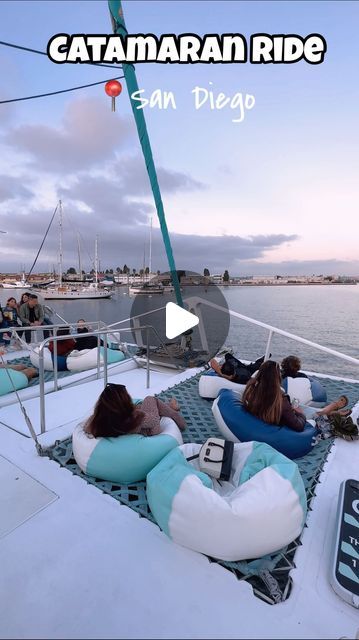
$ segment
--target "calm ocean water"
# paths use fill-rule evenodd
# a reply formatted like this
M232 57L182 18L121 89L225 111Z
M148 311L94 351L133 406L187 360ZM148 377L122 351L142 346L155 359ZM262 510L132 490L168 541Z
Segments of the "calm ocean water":
M343 285L319 286L256 287L223 287L222 291L230 309L359 359L359 285ZM127 293L127 288L119 287L110 300L93 300L49 301L50 306L68 321L73 322L82 317L89 321L102 320L108 324L129 317L133 300ZM304 369L359 379L359 370L355 365L280 336L273 336L271 349L272 357L279 360L286 355L295 354L301 357ZM264 353L268 335L268 331L232 317L228 338L226 344L234 347L238 355L245 359L254 359ZM19 300L22 290L0 290L0 299L2 306L12 294ZM197 288L189 287L183 291L184 297L200 294ZM164 304L173 298L172 294L157 297ZM206 294L201 290L201 295L210 297L210 288ZM217 331L214 323L212 331Z

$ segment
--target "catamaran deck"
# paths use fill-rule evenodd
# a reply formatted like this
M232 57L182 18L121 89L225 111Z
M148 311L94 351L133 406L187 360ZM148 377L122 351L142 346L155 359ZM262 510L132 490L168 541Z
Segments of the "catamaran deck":
M302 538L302 545L296 551L292 593L285 602L272 606L255 597L250 585L216 563L209 563L206 557L172 543L157 526L49 459L38 456L32 440L0 424L0 474L8 479L1 496L2 507L9 500L27 505L29 509L19 508L11 522L2 521L0 553L2 591L5 595L0 604L0 637L79 638L200 637L325 638L354 637L359 624L357 611L338 598L329 585L328 577L338 488L343 479L356 476L359 442L336 441L329 455ZM39 437L43 445L66 438L80 418L90 410L104 381L97 380L46 396L49 431ZM177 375L157 371L151 372L151 389L145 391L146 371L135 368L110 379L124 382L133 395L140 397L147 393L158 393L190 377L196 372L192 370ZM12 414L12 425L22 431L23 417L20 412ZM34 409L36 400L25 402ZM2 412L12 410L16 407L3 407ZM33 413L34 426L39 426ZM359 414L358 404L353 417Z

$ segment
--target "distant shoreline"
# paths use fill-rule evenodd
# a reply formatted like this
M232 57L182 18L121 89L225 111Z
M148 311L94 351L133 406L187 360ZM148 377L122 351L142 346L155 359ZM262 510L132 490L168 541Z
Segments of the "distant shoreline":
M182 286L186 286L184 287L193 286L210 287L214 286L229 287L277 287L300 286L328 286L357 285L357 282L316 282L298 283L292 282L290 283L277 283L279 284L271 283L219 283L217 284L213 283L203 284L187 283Z

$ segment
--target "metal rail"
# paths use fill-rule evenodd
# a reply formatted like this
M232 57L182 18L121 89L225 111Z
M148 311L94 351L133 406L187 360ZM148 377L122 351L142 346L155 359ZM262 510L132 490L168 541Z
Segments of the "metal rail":
M252 324L259 326L268 330L268 339L266 348L265 359L268 359L273 334L278 334L293 340L329 354L357 365L359 366L359 359L342 353L291 333L254 319L234 311L230 310L200 297L192 297L186 299L186 302L193 313L197 314L197 310L201 305L205 305L226 313L230 313L230 316L238 318Z
M192 296L185 300L187 307L200 318L199 331L202 347L206 347L206 338L201 311L201 306L205 305L251 324L266 329L268 333L268 337L265 354L265 360L269 357L273 335L280 335L356 365L359 366L359 359L342 353L268 324L228 309L198 296ZM159 311L165 310L165 306L151 310L135 317L129 318L107 325L101 321L87 322L89 326L97 325L99 329L86 333L86 336L97 336L97 345L101 346L101 336L106 337L103 341L104 345L103 360L104 371L103 376L105 385L107 384L108 368L107 350L108 346L108 336L128 332L145 331L146 339L146 364L147 370L146 379L147 389L150 385L150 349L149 338L151 330L155 334L160 344L165 350L172 362L172 357L153 325L147 325L132 327L124 327L120 325L141 319ZM54 330L55 335L44 339L39 348L39 374L40 396L41 433L46 432L45 413L44 349L48 344L50 340L54 340L54 390L58 390L57 345L58 340L67 340L69 336L57 336L57 331L63 324L45 325L33 327L18 327L26 331ZM99 347L97 353L97 379L101 377L101 353ZM16 333L16 327L0 328L0 333ZM140 367L139 362L134 355L127 353ZM71 327L76 323L65 323ZM179 368L177 364L173 361L174 367Z
M69 335L62 336L54 335L44 339L39 346L38 354L39 358L39 377L40 399L40 421L41 433L46 433L45 396L45 379L44 350L52 340L54 344L53 358L54 374L54 391L58 391L58 386L57 382L58 378L57 351L57 342L69 339ZM106 386L108 379L108 345L107 336L114 333L112 328L102 328L96 331L85 333L86 336L97 336L97 379L101 378L101 352L99 347L101 346L101 336L103 339L103 372L104 386ZM146 332L146 352L147 356L146 369L146 387L150 388L150 348L149 339L150 331L153 331L162 346L166 349L160 338L156 329L151 325L144 325L137 328ZM126 328L121 328L121 332L133 331L128 327ZM171 356L168 352L168 357L172 360ZM138 366L138 362L133 358ZM47 327L52 328L48 324Z
M359 359L342 353L336 350L324 346L286 331L244 315L232 310L223 307L205 299L197 296L193 296L185 299L185 303L189 310L200 318L199 329L201 339L202 349L206 348L205 336L203 322L201 318L200 306L204 305L208 306L242 320L250 324L262 327L268 331L268 337L265 354L265 359L268 359L271 347L272 338L274 334L278 334L326 353L359 366ZM132 318L128 318L109 325L109 327L114 327L132 320L143 317L162 310L165 310L166 306L163 306Z

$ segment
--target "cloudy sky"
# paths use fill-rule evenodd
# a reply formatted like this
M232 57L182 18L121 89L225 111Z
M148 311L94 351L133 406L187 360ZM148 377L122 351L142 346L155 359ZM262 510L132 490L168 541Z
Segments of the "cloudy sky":
M247 38L254 33L320 33L326 38L328 50L324 64L315 66L302 62L292 65L137 65L138 82L147 97L156 89L174 91L177 109L144 109L151 140L177 267L201 271L207 266L215 274L229 268L230 274L271 273L338 273L359 275L357 220L358 198L358 52L356 31L359 15L359 4L352 2L171 2L123 2L129 33L243 33ZM143 267L144 249L148 257L149 220L153 216L153 268L168 268L126 89L117 100L116 114L111 113L109 100L101 86L52 97L0 105L0 228L8 233L0 235L0 271L30 267L59 198L64 202L64 267L76 266L76 238L79 233L84 266L91 269L95 238L98 233L101 267ZM12 1L0 1L0 40L46 51L47 41L56 33L111 33L107 2ZM55 65L45 57L0 45L0 101L64 89L121 75L121 71L85 65ZM207 105L195 111L192 89L197 86L232 95L238 93L255 95L256 104L240 124L234 122L239 110L210 110ZM39 269L50 269L58 260L58 228L54 225L40 255Z

